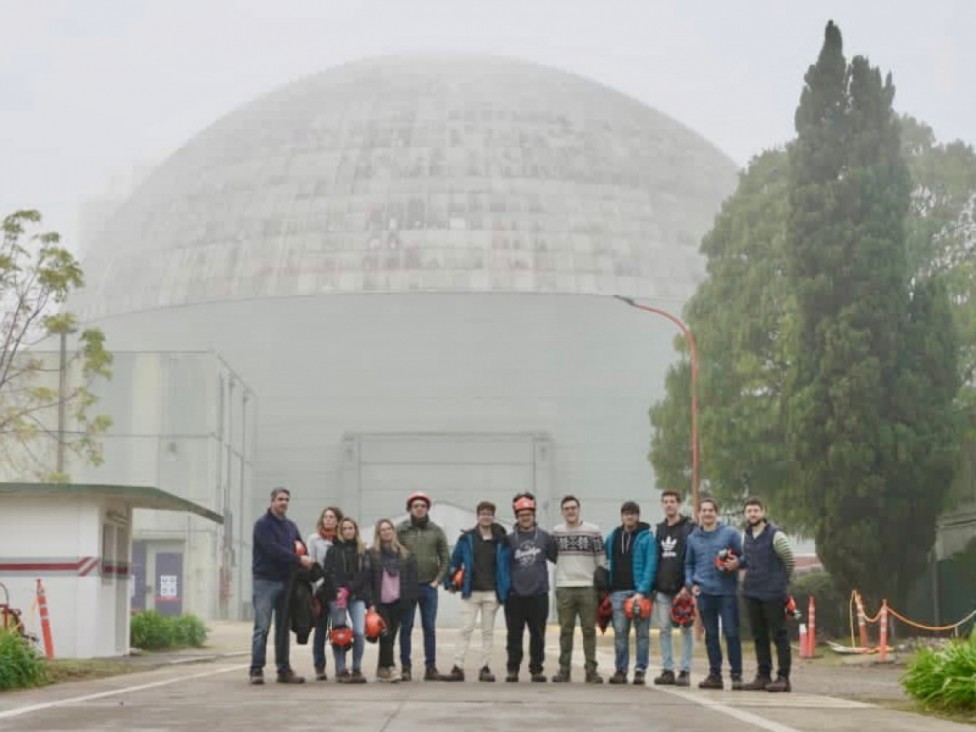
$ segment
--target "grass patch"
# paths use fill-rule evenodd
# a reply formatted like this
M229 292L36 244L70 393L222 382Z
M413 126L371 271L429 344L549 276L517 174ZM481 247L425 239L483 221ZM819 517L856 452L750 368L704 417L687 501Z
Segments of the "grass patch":
M901 680L902 685L909 694L926 708L952 714L976 715L976 632L966 640L953 642L939 650L923 648L917 652L909 662L908 669Z
M29 642L18 633L10 629L0 629L0 691L37 686L47 682L45 659Z
M145 650L157 650L187 647L203 647L207 637L207 629L203 622L193 614L176 617L164 616L153 610L136 613L131 619L130 634L130 645Z
M118 659L54 659L46 662L48 683L56 683L91 680L140 671L144 671L148 669Z

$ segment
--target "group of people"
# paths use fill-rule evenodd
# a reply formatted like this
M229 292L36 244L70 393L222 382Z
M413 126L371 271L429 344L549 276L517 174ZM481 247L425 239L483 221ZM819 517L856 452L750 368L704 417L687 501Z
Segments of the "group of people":
M261 685L272 616L278 683L304 683L289 665L289 639L296 584L312 584L317 610L313 617L312 650L316 679L326 681L326 641L331 636L336 678L341 683L365 683L361 665L369 630L380 643L376 679L405 682L413 679L411 635L419 606L424 640L424 681L465 681L465 663L474 629L481 625L478 681L495 682L491 666L496 613L503 607L507 633L505 682L518 682L524 658L524 636L528 630L528 671L531 682L570 682L575 626L582 631L585 683L603 684L596 657L596 629L601 616L612 622L615 638L615 669L610 684L628 684L631 630L636 636L636 655L632 683L643 686L649 663L649 631L654 617L660 632L662 670L654 685L690 685L695 608L704 628L709 671L699 688L723 689L721 633L725 638L733 690L790 691L790 654L785 607L794 560L787 536L766 519L762 501L751 497L744 506L745 535L719 520L719 506L713 498L701 499L698 524L680 513L681 495L668 489L661 496L664 519L654 528L640 520L640 506L631 500L621 506L621 523L604 538L597 526L582 520L580 499L566 495L559 504L563 520L548 533L537 524L536 498L530 493L518 493L511 502L516 524L510 532L496 521L496 505L486 500L476 506L477 523L450 548L443 529L430 519L431 497L418 491L407 497L408 519L397 525L385 518L376 523L371 547L364 546L357 523L333 505L323 509L313 534L303 540L296 525L287 518L290 491L275 487L268 511L254 524L254 623L250 681ZM439 673L436 662L437 593L440 587L461 594L461 625L449 673ZM743 684L738 595L742 570L742 590L755 643L758 670L754 681ZM544 673L545 630L550 610L550 563L554 564L555 604L560 631L558 671L549 678ZM680 629L681 655L675 665L671 629ZM777 672L774 680L770 641L777 651ZM399 636L400 670L395 667L395 643Z

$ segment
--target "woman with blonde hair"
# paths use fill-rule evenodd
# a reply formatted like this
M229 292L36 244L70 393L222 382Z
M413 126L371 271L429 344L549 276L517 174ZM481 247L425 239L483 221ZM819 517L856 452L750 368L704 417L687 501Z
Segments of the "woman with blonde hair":
M324 595L328 602L333 638L333 650L338 683L366 683L361 668L364 646L365 615L366 607L372 605L371 594L371 577L369 557L355 521L347 516L339 522L336 540L326 556L324 568ZM346 668L346 647L342 647L335 642L337 628L348 628L350 622L352 627L353 641L353 661L351 674Z
M310 556L324 569L325 559L336 538L338 524L344 517L342 510L334 506L327 506L322 511L316 525L316 530L307 537L306 544ZM327 681L325 645L329 620L328 608L324 603L316 623L312 640L312 649L316 680ZM321 581L315 590L321 588Z
M383 618L387 631L380 638L379 658L376 675L379 680L398 681L395 671L394 645L404 609L416 601L418 584L416 558L399 542L393 521L383 518L375 524L373 545L370 554L373 604L371 608Z

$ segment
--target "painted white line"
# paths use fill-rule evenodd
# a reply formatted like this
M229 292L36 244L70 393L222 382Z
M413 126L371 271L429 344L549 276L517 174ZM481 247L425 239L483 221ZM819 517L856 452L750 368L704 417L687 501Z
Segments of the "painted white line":
M727 705L706 696L706 691L702 695L659 687L654 687L653 690L676 696L691 702L697 703L710 709L753 725L770 732L802 732L796 728L775 722L748 711Z
M226 673L238 671L248 668L248 665L236 665L231 667L144 684L117 689L86 695L26 706L0 712L0 719L8 719L51 708L86 702L112 696L165 686L186 681Z

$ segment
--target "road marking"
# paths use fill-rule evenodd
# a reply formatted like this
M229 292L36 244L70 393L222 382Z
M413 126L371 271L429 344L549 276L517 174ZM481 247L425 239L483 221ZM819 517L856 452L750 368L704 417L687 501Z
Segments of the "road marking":
M707 692L696 694L658 686L648 690L656 691L676 696L685 700L699 704L712 710L751 724L771 732L802 732L796 728L775 722L748 711L730 706L707 696Z
M249 667L248 665L234 665L236 666L186 676L117 689L81 696L68 698L55 701L21 707L5 711L0 711L0 719L8 719L51 708L90 701L117 695L165 686L177 683L230 672L240 671Z

